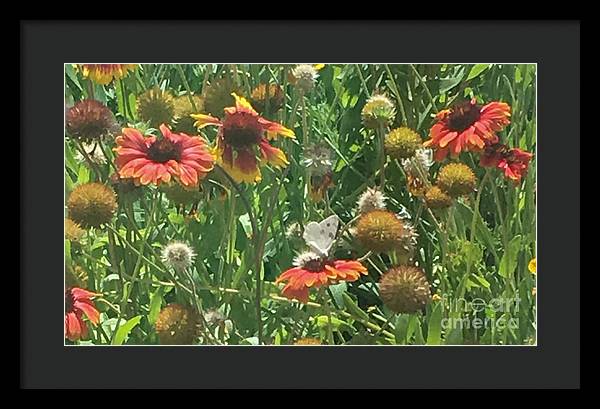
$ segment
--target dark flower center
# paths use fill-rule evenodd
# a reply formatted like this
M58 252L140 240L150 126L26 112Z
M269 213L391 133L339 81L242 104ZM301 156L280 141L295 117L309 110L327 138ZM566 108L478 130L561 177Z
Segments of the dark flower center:
M223 121L223 127L222 129L224 141L228 144L235 148L243 148L256 145L260 142L263 135L263 129L258 120L258 118L248 113L239 112L232 115L228 115Z
M447 119L448 128L453 131L462 132L474 124L480 117L481 106L473 104L469 101L466 101L452 108L451 112Z
M70 312L73 311L74 299L70 290L69 288L65 293L65 308L66 312Z
M303 268L311 272L318 272L323 271L325 265L330 265L332 264L330 260L328 260L319 258L317 259L312 259L308 261L304 264Z
M148 149L148 156L152 161L160 163L165 163L172 160L180 161L181 157L181 149L179 145L170 141L170 140L166 138L162 138L155 141Z

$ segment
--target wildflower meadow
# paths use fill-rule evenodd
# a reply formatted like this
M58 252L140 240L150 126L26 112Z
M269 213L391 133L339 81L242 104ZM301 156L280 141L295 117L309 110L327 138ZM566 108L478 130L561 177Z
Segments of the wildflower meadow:
M536 345L536 64L325 64L65 64L65 345L172 345L185 346L266 345L326 346L481 345Z

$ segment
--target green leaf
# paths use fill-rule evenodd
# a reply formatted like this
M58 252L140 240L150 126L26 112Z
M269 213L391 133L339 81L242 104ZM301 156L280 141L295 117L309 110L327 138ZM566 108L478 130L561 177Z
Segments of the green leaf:
M354 331L354 329L351 325L344 321L332 316L331 319L331 324L334 331ZM324 315L316 317L318 328L326 330L329 324L328 316Z
M333 285L332 284L329 288L338 307L341 309L345 308L345 300L344 296L347 289L347 283L345 282L341 282L341 283Z
M155 293L152 296L149 309L148 317L148 321L152 324L154 324L160 311L162 304L164 292L164 287L159 287Z
M176 225L180 225L184 223L184 215L182 214L170 213L168 216L168 218L172 223Z
M475 64L471 69L468 75L467 80L468 81L478 76L490 67L490 64Z
M347 293L343 293L342 295L347 311L352 315L357 318L359 318L365 321L369 321L369 317L367 313L361 309L351 297Z
M510 241L502 256L498 273L501 276L505 278L509 277L514 271L517 265L521 242L521 236L517 235Z
M396 342L399 344L405 344L408 332L408 327L410 315L406 314L401 314L396 318L394 334Z
M128 336L132 329L140 323L142 317L143 316L139 315L134 317L129 320L124 324L117 329L117 332L113 340L112 345L122 345L125 340Z
M440 93L444 93L450 90L456 86L461 82L462 78L458 77L459 78L441 79L440 82Z
M442 310L441 303L436 303L433 309L429 318L428 330L427 339L427 345L439 345L441 342L441 328Z

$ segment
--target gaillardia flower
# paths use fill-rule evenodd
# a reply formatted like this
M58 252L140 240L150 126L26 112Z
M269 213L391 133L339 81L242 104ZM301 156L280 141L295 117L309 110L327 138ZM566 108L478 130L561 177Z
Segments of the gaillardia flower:
M535 275L537 273L536 270L537 267L536 258L532 258L528 264L528 269L531 273Z
M289 299L296 299L304 303L308 303L309 289L334 284L340 281L345 281L350 282L358 280L361 274L366 276L367 270L359 261L333 260L324 258L312 252L307 252L299 255L294 262L295 267L284 272L276 279L275 283L287 282L281 293Z
M507 145L499 144L493 144L486 147L483 154L480 159L480 165L484 167L496 167L504 172L505 177L511 180L516 184L520 183L522 178L526 174L530 162L533 157L533 154L522 150L518 148L509 148Z
M188 244L180 242L172 242L164 247L161 254L162 261L168 266L179 272L185 270L191 266L196 255L192 248Z
M156 331L161 344L166 345L190 345L195 342L199 334L200 321L197 313L193 310L179 304L171 303L164 307L158 315L155 325Z
M420 268L413 266L402 265L394 267L382 275L379 285L380 293L382 300L387 307L394 312L399 313L413 313L423 309L431 298L430 286L424 273Z
M184 186L193 186L198 184L200 179L204 178L213 168L214 157L210 152L205 140L200 137L193 137L183 133L174 133L164 124L159 127L163 138L158 138L154 136L145 136L138 130L131 128L124 128L121 135L116 138L117 147L113 149L117 154L116 163L119 170L119 175L123 178L133 178L137 184L146 185L152 183L158 185L163 182L169 183L172 177L177 178Z
M76 341L87 337L88 331L87 325L83 318L85 315L89 321L95 325L99 324L100 313L96 308L91 298L95 296L99 295L77 287L71 287L66 290L65 295L65 337L71 341Z
M437 186L432 186L426 191L425 196L425 201L428 207L432 209L441 209L449 207L452 205L452 197L444 191Z
M278 134L287 137L295 137L294 132L280 124L268 120L262 117L255 111L247 100L234 93L235 106L225 108L225 116L222 120L205 114L196 114L191 116L196 120L195 126L202 128L209 125L214 125L219 127L217 138L217 161L236 182L244 182L253 183L261 180L261 174L259 163L269 163L277 167L285 167L288 163L286 156L281 150L271 146L268 139L274 139Z
M367 188L360 196L357 201L358 213L365 213L369 212L373 210L381 210L386 208L385 202L387 198L381 190L377 188Z
M67 110L66 117L66 130L69 137L84 142L89 143L100 140L118 130L117 123L113 114L107 106L100 102L92 99L87 99L78 102L72 107Z
M373 210L363 214L359 218L356 223L355 230L355 235L358 241L365 249L375 252L386 252L395 250L401 247L406 241L406 231L404 223L397 215L390 211L381 209L383 210Z
M192 99L196 108L192 104L188 95L181 95L173 99L174 106L173 131L190 135L197 135L197 130L194 124L195 120L190 115L197 112L203 112L204 108L204 100L200 97L196 95L192 95Z
M505 128L510 122L510 106L502 102L491 102L481 107L474 99L461 103L451 108L439 112L436 116L437 123L430 130L430 139L423 143L425 147L431 147L435 149L435 160L442 161L450 153L451 157L456 157L463 151L482 151L486 143L496 143L498 139L497 132Z
M252 91L250 99L253 106L260 113L264 113L268 105L268 111L272 113L276 112L282 108L285 102L285 95L281 87L276 84L268 84L261 83Z
M443 167L439 172L436 181L438 186L452 197L456 197L469 194L475 190L477 179L470 167L462 163L449 163Z
M80 225L85 228L94 227L99 227L103 224L110 222L117 208L117 204L115 192L110 188L104 184L92 182L77 186L71 193L67 201L67 206L69 213L69 218Z
M385 128L392 123L395 118L396 113L394 105L387 96L380 94L375 94L368 99L361 112L362 120L366 127L372 129L378 129L380 126Z
M144 122L148 122L151 127L157 128L162 124L168 124L173 120L175 111L174 99L170 92L162 90L156 86L146 91L137 98L137 113L139 118Z
M413 157L422 144L422 138L418 133L407 127L400 127L389 132L385 138L384 142L386 154L395 159L404 159Z
M76 66L80 69L83 76L101 85L107 85L114 79L120 79L126 76L129 72L134 70L137 66L137 64L80 64Z

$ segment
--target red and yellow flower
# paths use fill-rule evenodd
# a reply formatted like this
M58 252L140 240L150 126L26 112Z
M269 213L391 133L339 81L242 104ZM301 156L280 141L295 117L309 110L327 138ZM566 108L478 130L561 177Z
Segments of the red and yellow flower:
M78 67L80 69L83 76L101 85L107 85L114 79L118 79L122 78L137 67L137 64L79 64Z
M508 104L501 102L492 102L482 106L476 103L476 98L440 112L436 116L437 123L433 125L430 131L430 139L424 143L424 147L431 147L435 149L435 161L442 161L450 153L451 157L456 157L463 151L482 151L486 144L496 143L498 139L497 132L505 128L510 122L511 109Z
M163 182L168 183L172 177L177 179L185 186L194 186L213 169L214 158L205 140L201 137L191 136L184 133L174 133L164 124L159 127L163 138L158 138L154 136L145 136L138 130L131 128L124 128L121 135L116 138L117 147L114 149L117 155L116 162L121 178L132 178L137 185L147 185L151 183L158 185Z
M504 172L505 177L517 184L521 182L522 176L526 174L530 162L533 157L533 154L522 150L518 148L510 148L504 144L496 143L486 147L480 159L480 165L484 167L496 167Z
M76 341L87 337L88 331L87 324L83 319L84 315L92 324L97 325L99 322L100 313L96 308L91 298L95 296L100 295L83 289L75 287L71 287L66 290L65 295L65 337L71 341Z
M235 106L225 108L224 119L219 119L207 114L196 114L190 115L196 120L195 127L202 128L210 125L219 126L216 150L218 164L237 182L245 182L252 183L261 181L260 164L268 163L279 168L287 166L288 161L283 151L274 147L269 143L269 139L274 139L279 135L286 137L295 137L294 132L278 123L270 121L260 116L246 99L232 92L235 99Z
M295 261L296 266L284 272L276 279L275 283L288 282L282 290L282 294L289 299L296 299L304 303L308 303L309 289L334 284L340 281L345 281L350 282L358 280L361 275L367 275L367 270L360 262L351 260L332 260L323 258L316 254L311 252L307 252L298 256Z

